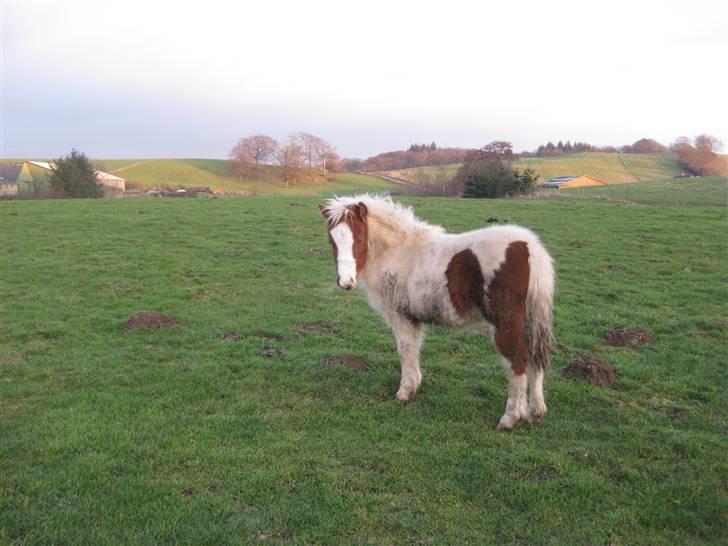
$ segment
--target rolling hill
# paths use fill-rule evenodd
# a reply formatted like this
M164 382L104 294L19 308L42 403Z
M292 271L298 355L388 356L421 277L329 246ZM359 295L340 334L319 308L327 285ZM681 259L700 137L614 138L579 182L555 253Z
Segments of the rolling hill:
M555 177L588 174L612 184L618 184L671 178L683 172L679 164L677 154L669 152L663 153L647 154L584 153L546 158L530 158L522 159L514 163L515 168L532 168L539 176L539 181L544 181ZM437 178L443 169L448 177L454 176L461 164L452 164L443 166L422 167L388 172L390 176L414 182L426 183Z
M630 184L622 184L568 189L560 190L556 195L560 198L572 198L584 200L598 200L655 205L666 204L688 206L713 206L724 207L728 206L728 177L715 177L672 179L647 181Z
M182 187L203 186L228 192L247 192L259 195L285 195L308 196L336 193L349 193L355 191L396 191L398 186L374 176L346 173L338 173L335 180L329 180L321 175L285 189L279 181L239 179L230 172L227 160L207 159L126 159L124 160L100 160L96 162L100 168L127 180L129 189L146 189L154 187ZM276 179L273 166L261 166L263 178Z

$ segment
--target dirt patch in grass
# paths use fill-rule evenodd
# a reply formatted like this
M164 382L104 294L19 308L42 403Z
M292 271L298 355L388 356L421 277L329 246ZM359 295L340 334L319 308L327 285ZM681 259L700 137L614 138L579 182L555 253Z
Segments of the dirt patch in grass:
M329 367L333 365L340 365L355 371L366 371L369 367L369 363L353 354L344 354L330 357L325 360L323 366L325 367Z
M568 379L572 379L586 382L593 385L602 386L610 386L615 382L618 377L616 372L612 366L608 362L587 356L579 358L571 363L563 372L563 376Z
M641 328L622 328L605 333L604 340L608 345L623 347L636 347L643 344L654 341L654 337L652 333Z
M304 336L318 331L329 331L333 329L333 325L326 321L318 321L320 322L302 324L297 327L296 328L297 333Z
M270 348L264 348L261 352L262 355L271 358L276 357L283 353L284 349L280 348L272 347Z
M130 331L142 328L162 329L174 325L180 324L180 321L174 317L157 312L140 312L130 317L125 323L123 327L125 331Z
M325 253L326 251L327 250L321 247L309 247L311 248L306 248L305 251L308 254L314 254L321 255Z

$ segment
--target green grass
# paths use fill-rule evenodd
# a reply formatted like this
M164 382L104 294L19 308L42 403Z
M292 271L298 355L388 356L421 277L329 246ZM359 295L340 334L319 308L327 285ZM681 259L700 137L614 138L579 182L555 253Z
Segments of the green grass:
M355 191L396 191L397 186L376 177L346 173L338 173L335 180L331 181L319 176L287 188L277 181L240 180L231 174L228 162L224 160L206 159L158 159L130 160L101 160L102 164L114 174L128 180L134 187L142 189L165 186L204 186L229 192L247 192L258 195L313 196ZM262 170L272 170L267 166L260 166Z
M557 261L559 282L555 309L557 348L546 384L549 413L541 426L524 425L509 434L494 430L504 408L507 384L496 353L482 335L431 328L423 352L424 383L416 401L401 407L392 400L400 377L393 338L360 293L335 289L335 271L316 199L270 197L231 199L52 201L0 202L1 311L0 348L0 544L248 544L252 543L401 544L724 544L728 510L727 420L726 208L641 205L583 200L508 200L408 199L419 216L457 231L483 226L490 215L524 224L538 231ZM620 375L613 389L562 380L561 371L575 357L587 354L611 361ZM607 330L625 326L645 326L655 334L655 342L637 349L607 348L600 339ZM123 332L125 318L144 309L175 315L183 324L166 330ZM351 352L372 362L366 373L323 364L327 357ZM333 329L302 335L298 326L328 320ZM255 334L237 341L222 339L224 332ZM278 358L261 355L266 346L285 349Z
M559 197L599 200L621 201L635 203L650 204L694 205L728 207L728 177L703 177L703 178L673 179L634 183L628 184L558 190Z
M584 153L548 158L526 158L513 163L516 168L532 168L540 175L539 180L544 181L555 177L586 174L614 184L670 178L682 172L676 153L667 152L655 154L623 154L601 153ZM423 172L432 176L439 167L421 167L396 171L405 178L417 180L418 174ZM448 174L453 177L460 165L455 164L445 166Z

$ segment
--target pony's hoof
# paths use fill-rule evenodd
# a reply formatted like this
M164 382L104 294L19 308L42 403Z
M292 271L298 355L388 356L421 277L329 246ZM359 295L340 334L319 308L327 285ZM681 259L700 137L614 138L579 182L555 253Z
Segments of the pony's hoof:
M409 393L408 391L405 391L401 389L396 393L395 399L396 397L396 401L400 404L405 404L409 401L414 398L414 395Z
M531 423L540 423L543 419L547 411L545 405L541 407L529 407L528 421Z
M497 426L497 430L506 431L510 431L517 425L519 421L518 417L511 415L505 414L500 420Z

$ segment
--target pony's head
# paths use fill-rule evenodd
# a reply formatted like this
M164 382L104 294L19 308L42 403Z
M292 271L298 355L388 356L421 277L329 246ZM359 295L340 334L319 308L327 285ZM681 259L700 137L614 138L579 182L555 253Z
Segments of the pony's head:
M331 242L337 269L337 283L342 289L350 290L357 285L357 277L366 264L368 252L367 206L362 202L343 206L319 205L322 214L327 221L329 240Z

